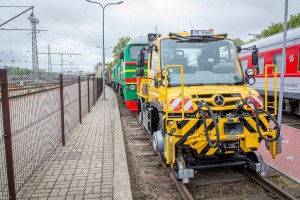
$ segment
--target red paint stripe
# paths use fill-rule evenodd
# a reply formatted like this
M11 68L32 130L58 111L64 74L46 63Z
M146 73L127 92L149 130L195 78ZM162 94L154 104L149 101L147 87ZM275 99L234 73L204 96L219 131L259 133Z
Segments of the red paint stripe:
M180 101L176 107L175 106L174 111L180 111L182 106L180 105L182 105L182 101Z
M128 83L136 83L137 81L137 79L135 78L125 78L125 82Z
M285 74L284 77L300 77L300 73L297 74L295 73L291 74ZM256 76L254 77L256 78L264 78L265 75L264 74L260 74ZM268 78L273 77L274 77L274 74L268 74ZM280 73L277 73L277 78L280 78Z
M252 97L250 96L248 97L247 98L253 101L258 107L262 107L263 106Z
M124 62L124 65L127 66L133 66L137 65L137 62ZM146 62L144 62L144 65L148 65L148 63Z
M138 101L136 100L127 100L125 101L127 106L132 112L137 113L138 109Z
M169 103L170 106L174 101L176 99L172 99Z

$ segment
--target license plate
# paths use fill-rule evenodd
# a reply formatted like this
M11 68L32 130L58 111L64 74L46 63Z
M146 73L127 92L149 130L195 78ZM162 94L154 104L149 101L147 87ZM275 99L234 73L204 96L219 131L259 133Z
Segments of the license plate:
M225 122L224 125L224 133L227 135L232 135L243 134L243 123L239 122Z
M214 31L212 30L191 30L191 36L214 36Z

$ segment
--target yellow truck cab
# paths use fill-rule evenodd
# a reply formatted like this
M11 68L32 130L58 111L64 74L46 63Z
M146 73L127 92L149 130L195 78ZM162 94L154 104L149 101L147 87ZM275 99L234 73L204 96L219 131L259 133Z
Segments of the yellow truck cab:
M163 37L151 34L148 37L151 43L148 49L142 48L138 55L138 65L136 71L138 86L138 111L139 121L152 136L154 150L160 153L162 160L172 168L176 177L186 183L193 177L195 170L199 170L213 167L246 166L251 169L262 174L266 174L267 166L257 152L262 140L265 140L273 157L281 151L276 141L280 135L279 126L274 116L263 109L263 102L258 92L245 85L255 81L254 76L257 68L249 69L244 74L237 54L241 49L236 47L233 42L227 38L227 34L215 34L213 30L194 30L190 32L170 33ZM149 52L147 76L144 73L143 68L145 51ZM253 63L257 64L257 49L253 47ZM271 127L269 121L274 121L275 126Z

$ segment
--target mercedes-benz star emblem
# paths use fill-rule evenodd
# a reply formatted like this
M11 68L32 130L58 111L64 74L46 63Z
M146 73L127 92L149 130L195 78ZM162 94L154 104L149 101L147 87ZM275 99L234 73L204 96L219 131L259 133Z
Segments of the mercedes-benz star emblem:
M216 105L221 106L224 104L224 97L220 95L218 95L214 97L214 101Z

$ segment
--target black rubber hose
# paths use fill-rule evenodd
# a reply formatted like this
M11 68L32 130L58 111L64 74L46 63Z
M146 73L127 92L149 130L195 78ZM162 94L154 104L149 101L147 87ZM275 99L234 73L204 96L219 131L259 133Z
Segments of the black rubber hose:
M263 109L258 108L256 104L251 100L248 99L246 103L248 104L250 103L254 106L256 115L256 125L257 131L262 139L266 141L271 142L276 141L280 136L280 127L277 121L273 115L272 115L267 111ZM271 139L264 137L260 130L259 123L258 111L260 111L268 115L273 122L274 122L276 126L274 127L278 130L276 130L276 134L275 138L271 138Z
M201 114L203 120L205 133L206 139L208 143L211 148L217 148L219 144L220 138L220 136L217 122L215 117L210 107L204 102L202 102L201 105L206 107L208 110L213 120L216 131L216 140L215 144L212 144L211 140L208 134L207 126L206 121L206 117L204 111L200 109L199 111Z

